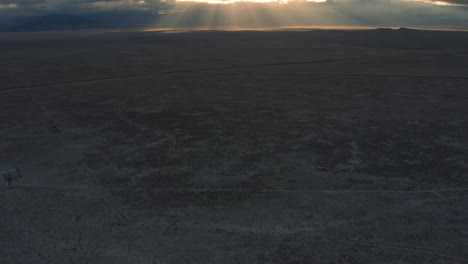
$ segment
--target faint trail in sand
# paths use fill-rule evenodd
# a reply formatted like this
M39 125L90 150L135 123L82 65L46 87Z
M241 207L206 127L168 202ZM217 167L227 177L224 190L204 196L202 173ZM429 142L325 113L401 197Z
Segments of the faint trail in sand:
M449 192L464 192L468 191L468 188L437 189L431 190L301 190L279 189L261 189L257 190L253 189L238 189L216 188L212 189L198 188L104 188L109 191L138 192L144 191L163 192L186 192L201 193L205 192L209 193L220 192L229 192L274 193L319 193L328 194L326 193L335 194L364 194L369 193L394 194L399 194L403 193L408 194L420 194L424 193L428 194L430 193L435 194ZM60 190L79 190L100 191L100 189L81 186L0 186L0 189L8 189L10 190L17 189Z
M308 61L286 62L269 63L261 64L242 65L234 66L223 66L181 70L159 72L139 74L123 75L103 77L86 79L76 80L57 82L46 83L23 86L9 87L0 89L0 93L1 92L12 90L35 88L57 85L67 84L82 83L97 81L108 80L131 78L143 77L157 75L177 74L197 72L201 71L220 70L238 69L249 68L268 67L290 65L314 64L323 63L327 63L348 61L363 60L368 58L349 58L347 59L332 59L324 60Z
M226 73L218 72L214 73L206 72L200 72L196 74L204 74L223 75L230 76L228 75L239 76L301 76L334 77L367 77L398 78L408 78L431 79L441 79L468 80L468 76L449 76L427 75L410 75L388 74L365 74L343 73Z
M138 74L121 75L84 79L36 84L21 86L16 86L0 89L0 92L5 92L13 90L36 88L58 85L66 84L83 83L97 81L111 80L142 77L173 74L196 73L205 71L241 69L250 68L273 67L278 66L299 65L314 64L340 62L376 59L399 58L417 58L438 57L455 56L460 54L454 53L443 53L441 54L409 55L400 55L388 56L380 58L373 58L363 57L355 58L333 59L305 61L265 63L245 65L223 66L210 67L204 68L179 70L158 72ZM396 77L419 78L432 78L455 79L468 79L468 76L428 76L406 75L383 75L379 74L373 75L361 75L351 74L348 76L359 76L366 77L370 76L379 77ZM221 75L221 73L209 73L207 74ZM307 75L313 76L312 74L302 74ZM334 76L336 75L330 74L328 76ZM273 75L282 75L280 74L270 74ZM292 74L281 74L286 75L294 75Z
M442 57L460 55L456 53L452 54L442 53L444 54L414 55L401 55L389 56L381 58L369 58L365 57L355 58L332 59L308 61L284 62L268 63L245 65L223 66L210 67L204 68L179 70L158 72L138 74L121 75L75 80L56 82L44 83L21 86L16 86L0 89L0 92L4 92L16 90L35 88L67 84L83 83L97 81L113 80L120 79L144 77L151 76L177 74L194 73L198 73L206 71L219 70L226 70L252 68L270 67L281 66L314 64L353 61L376 59L399 58L415 58ZM310 73L302 74L277 74L274 73L270 74L251 74L252 76L256 75L287 76L334 76L367 77L377 77L424 78L457 79L468 79L468 76L431 76L409 75L396 75L374 74L308 74ZM226 73L207 73L205 74L222 75L231 75ZM233 75L242 75L240 74L230 74ZM242 74L243 75L250 75L248 74Z

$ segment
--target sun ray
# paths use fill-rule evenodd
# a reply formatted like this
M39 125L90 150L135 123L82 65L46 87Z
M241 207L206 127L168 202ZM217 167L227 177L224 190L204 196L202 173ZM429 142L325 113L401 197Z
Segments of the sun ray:
M191 2L198 3L217 4L229 4L246 2L259 3L278 3L282 4L287 3L290 1L288 0L178 0L175 2ZM328 0L306 0L302 2L314 2L318 3L322 2L326 2Z

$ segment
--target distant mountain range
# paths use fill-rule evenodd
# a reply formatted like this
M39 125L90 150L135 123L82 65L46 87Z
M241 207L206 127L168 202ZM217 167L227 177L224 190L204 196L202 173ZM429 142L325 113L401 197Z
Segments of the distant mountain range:
M36 31L59 30L89 29L110 28L141 27L154 25L160 15L146 12L121 12L117 14L113 12L111 13L102 13L78 15L72 14L54 14L36 17L24 23L12 27L6 30L9 31L18 32Z

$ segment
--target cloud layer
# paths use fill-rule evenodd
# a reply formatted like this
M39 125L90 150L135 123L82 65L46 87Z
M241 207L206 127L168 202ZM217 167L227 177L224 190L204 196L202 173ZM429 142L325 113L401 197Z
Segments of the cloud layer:
M232 6L236 7L219 7L213 8L213 5L183 2L176 2L176 0L0 0L0 27L15 24L32 17L58 13L75 14L97 14L104 12L107 17L114 11L117 17L119 13L144 12L155 14L164 14L168 17L186 16L185 26L198 23L203 17L209 15L215 9L222 14L224 9L238 13L238 19L245 24L249 23L242 10L256 13L256 20L264 19L266 24L271 23L281 18L291 24L316 25L390 26L403 26L461 28L468 28L468 0L328 0L318 4L316 0L288 0L293 4L284 5L273 3L261 5L257 4L239 3ZM216 0L220 2L227 0Z
M178 0L0 0L0 6L7 8L34 7L39 8L49 8L53 7L64 8L75 8L80 9L84 7L87 8L113 8L118 7L149 8L169 2L174 2ZM367 4L375 4L390 3L394 4L397 2L422 2L428 4L441 5L445 5L468 6L468 0L308 0L314 2L343 3L351 3L357 6ZM230 1L228 0L220 0L216 2ZM201 0L193 0L197 2ZM191 0L184 0L189 1Z

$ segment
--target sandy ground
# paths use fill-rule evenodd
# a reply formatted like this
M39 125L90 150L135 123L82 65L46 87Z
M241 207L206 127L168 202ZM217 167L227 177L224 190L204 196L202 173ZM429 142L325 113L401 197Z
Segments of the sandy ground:
M468 32L372 31L246 32L206 32L181 33L143 32L32 34L0 34L0 170L3 178L0 187L0 262L5 264L28 263L224 263L468 263Z

